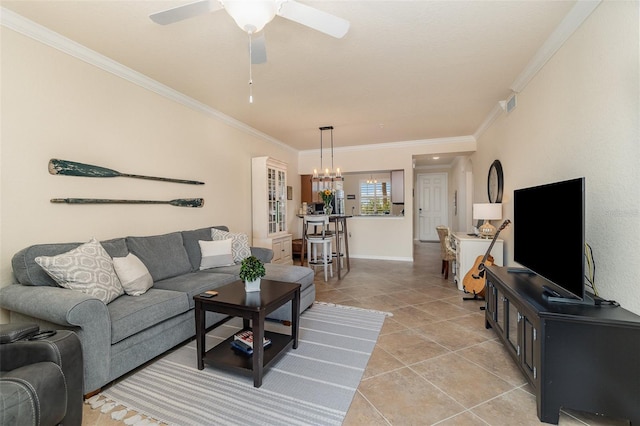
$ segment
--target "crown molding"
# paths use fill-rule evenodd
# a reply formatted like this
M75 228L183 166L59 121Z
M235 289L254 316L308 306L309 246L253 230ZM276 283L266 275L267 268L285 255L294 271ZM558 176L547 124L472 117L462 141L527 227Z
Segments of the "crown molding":
M481 124L476 131L473 136L475 140L479 140L482 135L504 111L504 110L498 102L485 119Z
M440 138L406 141L361 145L355 145L343 147L338 147L334 148L334 152L355 152L370 151L394 149L419 147L438 144L475 143L476 139L473 135L465 136ZM320 154L320 149L299 151L299 156L316 156Z
M274 144L293 152L298 152L294 148L213 108L140 73L117 62L26 18L4 7L0 7L0 25L51 47L130 82L141 87L194 110L214 118L221 122L250 135Z

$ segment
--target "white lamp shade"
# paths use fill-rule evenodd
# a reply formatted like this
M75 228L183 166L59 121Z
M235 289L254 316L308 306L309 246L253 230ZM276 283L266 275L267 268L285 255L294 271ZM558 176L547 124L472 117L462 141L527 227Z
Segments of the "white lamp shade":
M224 0L222 2L229 15L231 15L241 29L249 33L256 33L262 30L266 24L274 18L276 13L276 2L269 0Z
M497 220L502 219L502 205L499 203L478 203L473 205L473 220Z

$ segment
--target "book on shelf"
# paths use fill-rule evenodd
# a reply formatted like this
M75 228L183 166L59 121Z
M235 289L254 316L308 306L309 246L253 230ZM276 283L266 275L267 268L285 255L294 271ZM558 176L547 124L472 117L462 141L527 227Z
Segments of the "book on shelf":
M244 343L253 350L253 332L250 330L242 330L234 335L234 341L238 341ZM263 340L263 346L266 347L271 344L271 340L265 337Z
M250 356L253 354L253 347L248 345L240 340L233 340L231 343L231 347L235 350L239 351L243 354ZM269 342L264 346L266 350L266 348L270 347L271 343L270 339Z
M253 353L253 348L248 346L242 342L238 340L235 340L231 342L231 347L236 351L241 353L245 355L251 356Z

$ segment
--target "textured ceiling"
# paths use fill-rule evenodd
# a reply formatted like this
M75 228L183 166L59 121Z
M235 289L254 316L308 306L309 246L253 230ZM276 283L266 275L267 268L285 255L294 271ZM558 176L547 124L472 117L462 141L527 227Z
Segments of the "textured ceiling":
M1 1L2 6L154 79L299 150L318 149L319 126L333 125L335 147L472 135L498 102L510 94L509 87L575 3L571 1L306 1L301 2L349 20L352 26L344 39L336 39L280 17L265 26L268 63L253 66L253 104L248 103L248 37L223 10L165 26L155 24L148 18L149 14L187 3L179 1Z

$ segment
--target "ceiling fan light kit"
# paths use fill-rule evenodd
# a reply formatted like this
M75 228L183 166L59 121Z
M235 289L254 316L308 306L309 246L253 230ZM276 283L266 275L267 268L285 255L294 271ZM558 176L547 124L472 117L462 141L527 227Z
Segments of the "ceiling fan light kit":
M231 16L238 26L249 35L249 103L253 104L253 77L251 71L251 65L267 62L267 54L263 34L257 40L256 47L252 35L258 33L277 15L334 37L342 39L349 29L349 21L292 0L200 0L195 2L154 13L149 16L154 23L165 25L191 18L206 13L214 12L223 9Z
M241 29L250 34L253 34L261 31L267 23L268 23L275 17L278 7L277 3L272 0L220 0L225 9Z
M150 19L158 24L166 25L207 13L214 12L224 8L242 30L251 34L260 32L276 15L298 23L336 38L343 38L349 29L350 23L346 20L315 8L299 3L293 0L200 0L192 3L151 14Z
M253 104L252 88L251 65L266 62L266 51L263 37L253 40L252 35L260 32L277 15L326 34L336 38L342 38L348 31L350 24L347 20L292 0L201 0L159 12L150 15L150 19L154 22L163 25L167 25L203 14L225 9L241 29L249 34L250 66L249 87L250 91L249 102ZM258 45L252 46L256 40Z

